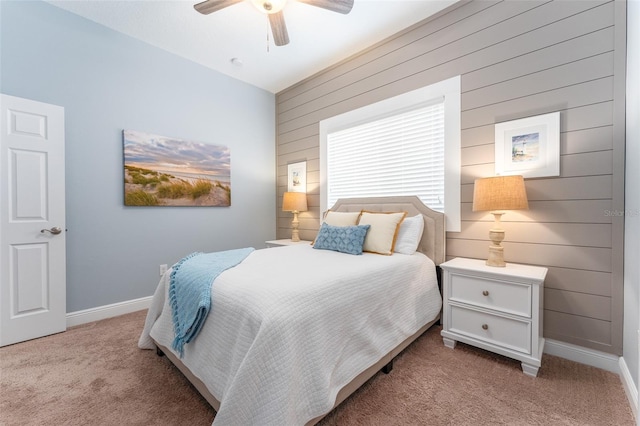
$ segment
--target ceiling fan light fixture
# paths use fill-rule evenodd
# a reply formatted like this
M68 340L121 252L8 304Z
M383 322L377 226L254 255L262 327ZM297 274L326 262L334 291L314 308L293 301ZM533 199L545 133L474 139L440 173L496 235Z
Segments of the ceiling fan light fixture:
M274 14L279 12L283 9L285 5L287 0L251 0L252 4L259 10L264 13L269 14Z
M283 11L286 4L287 0L251 0L251 3L259 10L267 15L270 28L273 36L275 46L283 46L289 44L289 39ZM298 0L298 1L309 5L344 14L348 14L351 10L355 0ZM245 0L205 0L193 6L198 12L206 15L244 1Z

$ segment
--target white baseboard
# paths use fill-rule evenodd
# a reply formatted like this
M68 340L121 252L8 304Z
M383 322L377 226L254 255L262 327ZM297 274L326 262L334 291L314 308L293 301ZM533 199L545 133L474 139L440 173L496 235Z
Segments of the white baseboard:
M66 318L67 327L71 327L92 322L117 316L149 308L153 296L151 296L141 298L83 310L69 313L67 313Z
M620 372L619 356L606 353L551 339L546 339L544 349L544 353L560 357L584 364L599 368L619 374Z
M634 383L633 379L626 363L623 357L620 357L619 365L620 369L620 375L623 386L626 394L631 406L634 415L638 420L638 390Z

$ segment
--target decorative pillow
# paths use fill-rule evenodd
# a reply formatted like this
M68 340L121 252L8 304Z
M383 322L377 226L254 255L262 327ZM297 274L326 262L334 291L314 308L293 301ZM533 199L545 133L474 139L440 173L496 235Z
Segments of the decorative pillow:
M369 225L353 226L335 226L323 223L319 231L313 246L314 249L320 249L331 250L354 255L361 255L363 251L363 246L366 234L370 227Z
M324 218L324 223L335 226L353 226L357 225L358 219L360 215L360 212L337 212L329 210L326 214Z
M372 226L366 236L363 248L364 251L387 255L391 255L393 252L398 231L400 224L408 213L406 212L395 212L391 213L383 212L372 212L362 211L360 216L359 225L368 225Z
M411 255L416 251L423 234L424 228L424 217L420 214L415 216L405 218L400 225L394 249L394 253L398 253Z

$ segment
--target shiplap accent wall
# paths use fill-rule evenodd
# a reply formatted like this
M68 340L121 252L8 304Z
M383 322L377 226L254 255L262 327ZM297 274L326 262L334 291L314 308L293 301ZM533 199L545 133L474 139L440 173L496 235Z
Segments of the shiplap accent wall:
M611 353L622 354L622 218L615 214L624 211L624 108L625 1L485 1L459 2L433 17L390 38L277 94L277 238L290 237L291 214L280 211L286 186L287 164L307 160L308 211L300 215L301 239L313 239L319 226L319 122L323 119L461 74L462 96L462 172L462 233L447 233L447 258L459 257L486 258L491 214L471 212L474 178L494 175L494 123L557 111L561 111L561 177L526 180L530 210L509 212L504 217L506 261L548 266L544 304L544 336Z

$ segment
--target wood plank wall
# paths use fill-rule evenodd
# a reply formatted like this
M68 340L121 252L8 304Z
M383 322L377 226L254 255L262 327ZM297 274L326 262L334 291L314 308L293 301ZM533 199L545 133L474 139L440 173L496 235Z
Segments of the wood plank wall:
M309 211L300 215L301 238L312 240L319 226L319 122L323 119L461 74L462 103L461 199L462 233L447 233L447 257L486 258L491 214L471 212L474 178L494 175L494 123L556 111L561 111L561 177L526 180L530 210L510 212L502 218L507 235L504 244L507 261L548 266L544 304L544 333L546 337L620 355L622 351L622 218L614 214L624 210L624 96L625 2L618 1L466 1L455 4L435 16L388 39L277 94L277 238L290 238L291 214L281 211L282 195L286 190L287 164L306 160Z

